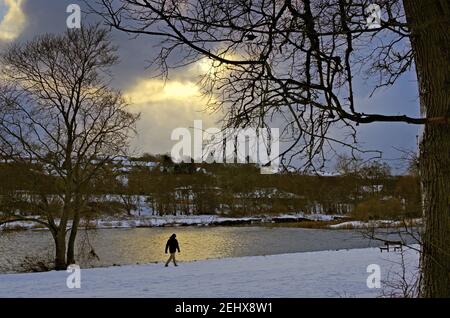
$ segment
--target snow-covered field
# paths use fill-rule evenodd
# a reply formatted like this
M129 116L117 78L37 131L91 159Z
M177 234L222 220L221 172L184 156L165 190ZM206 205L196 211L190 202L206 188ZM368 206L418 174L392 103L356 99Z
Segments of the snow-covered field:
M70 274L65 272L56 272L0 275L0 297L189 297L262 297L376 297L390 291L384 280L395 282L401 270L400 263L401 257L399 253L381 253L378 248L300 253L250 257L232 258L191 262L180 262L179 266L166 268L161 264L136 265L130 266L89 269L82 269L81 274L81 289L68 289L65 282ZM378 264L381 270L381 289L367 287L367 279L371 273L366 272L369 264ZM404 259L407 266L407 273L411 275L416 272L418 264L418 253L408 249L404 254ZM178 257L182 260L183 253Z

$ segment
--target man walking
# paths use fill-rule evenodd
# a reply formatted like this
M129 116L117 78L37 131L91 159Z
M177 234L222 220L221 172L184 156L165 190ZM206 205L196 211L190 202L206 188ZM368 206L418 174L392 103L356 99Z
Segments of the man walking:
M166 255L169 249L170 255L170 256L165 265L166 268L172 259L174 264L176 266L177 266L175 256L177 249L180 254L180 251L179 244L176 238L176 234L173 234L166 243L165 251Z

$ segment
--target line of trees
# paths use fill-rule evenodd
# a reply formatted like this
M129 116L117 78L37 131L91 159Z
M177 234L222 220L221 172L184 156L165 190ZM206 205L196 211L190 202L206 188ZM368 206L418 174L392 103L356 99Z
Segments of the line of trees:
M397 219L419 217L421 209L419 180L414 173L401 176L392 176L388 165L377 162L365 163L344 157L337 164L338 175L330 176L318 176L291 172L274 175L261 175L257 166L250 164L175 164L166 156L153 157L145 156L141 158L105 164L96 176L91 178L89 192L91 197L85 206L85 217L95 218L110 214L134 216L144 209L156 215L195 214L219 214L233 216L251 216L267 214L294 213L301 211L307 213L345 214L358 219ZM0 189L3 200L3 210L7 210L4 206L17 207L31 215L36 214L32 207L36 200L36 195L31 195L38 189L52 193L57 190L50 186L58 177L52 176L33 178L37 168L32 165L25 167L16 163L0 164L0 177L7 181ZM27 172L29 176L24 176L20 169Z
M285 173L273 175L260 175L258 167L253 165L195 164L179 164L165 163L157 169L136 168L129 173L126 191L131 195L143 195L147 197L156 214L210 214L215 213L242 216L268 214L290 213L302 211L308 213L351 214L359 219L371 219L387 217L394 219L421 217L421 201L419 180L416 175L392 176L389 165L376 162L354 165L352 170L343 170L334 176L319 176L297 173ZM363 205L371 204L378 201L378 209L366 209ZM344 161L353 162L351 158L345 158L338 163L338 168L344 166Z
M233 216L250 216L299 212L349 215L357 219L399 219L421 217L421 201L419 179L413 174L392 176L388 165L377 162L354 165L352 159L345 158L338 163L339 174L332 176L319 176L296 173L284 173L273 175L261 175L257 166L249 164L176 164L167 159L148 166L146 159L139 159L137 164L130 166L111 162L103 165L96 175L91 178L89 184L89 198L86 195L82 217L86 219L93 219L107 215L138 215L144 204L155 215L171 215L182 214L186 215L217 214ZM42 198L56 197L61 179L44 173L38 164L12 163L0 163L0 178L5 181L0 187L0 211L10 211L7 216L17 215L15 219L25 220L40 214L46 207L42 205ZM14 211L22 211L19 216Z

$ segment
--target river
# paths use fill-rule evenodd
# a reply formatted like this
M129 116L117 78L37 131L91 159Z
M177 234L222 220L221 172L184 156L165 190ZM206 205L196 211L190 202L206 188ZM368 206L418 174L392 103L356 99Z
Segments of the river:
M89 245L93 247L99 259L88 258L84 256L77 257L83 267L149 263L163 261L168 257L164 253L165 242L172 233L176 233L181 247L181 253L176 257L181 261L192 261L214 258L251 256L314 251L361 248L381 245L382 243L364 238L358 230L333 230L254 226L237 226L195 227L178 227L114 229L100 229L81 232L78 238L78 250L90 251ZM15 271L26 256L51 259L53 255L53 245L50 233L46 231L21 231L0 233L0 272L6 272ZM396 239L393 235L389 239Z

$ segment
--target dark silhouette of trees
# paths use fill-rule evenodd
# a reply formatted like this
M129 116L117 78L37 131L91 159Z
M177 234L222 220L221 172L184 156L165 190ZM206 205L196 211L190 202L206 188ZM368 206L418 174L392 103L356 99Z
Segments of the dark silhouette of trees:
M117 61L114 48L111 44L107 31L96 25L76 30L67 31L64 35L44 35L22 44L15 44L1 54L0 61L2 68L0 96L0 156L6 160L21 163L28 163L34 165L34 176L43 182L51 177L52 182L45 191L40 191L39 187L29 190L28 196L35 200L39 210L30 217L15 210L0 215L0 224L16 221L27 221L36 222L45 226L50 230L55 242L55 268L61 270L75 262L75 241L82 214L86 210L93 183L102 170L114 157L125 153L130 135L134 130L134 126L138 116L128 112L121 94L108 86L108 71Z
M450 130L448 126L450 122L450 4L448 0L377 0L382 12L382 18L379 25L367 26L368 8L372 1L364 0L185 0L181 1L155 0L98 0L90 7L102 16L109 26L132 34L148 35L161 40L161 49L156 64L165 75L170 67L178 67L204 59L210 62L211 69L202 80L205 93L216 95L209 107L225 109L224 127L267 126L273 119L283 123L283 136L290 139L292 145L282 154L295 158L311 169L322 166L326 159L326 153L337 144L345 145L355 152L361 151L355 143L357 125L381 122L420 124L425 126L420 155L422 184L425 201L424 208L425 225L422 263L423 267L423 297L450 297ZM372 80L374 90L391 85L414 65L419 85L420 101L423 117L416 118L401 114L367 113L361 110L355 95L355 82L365 75Z

